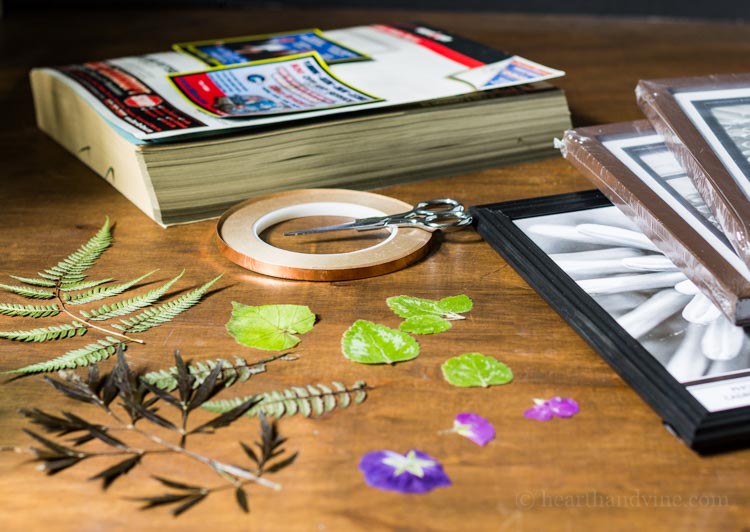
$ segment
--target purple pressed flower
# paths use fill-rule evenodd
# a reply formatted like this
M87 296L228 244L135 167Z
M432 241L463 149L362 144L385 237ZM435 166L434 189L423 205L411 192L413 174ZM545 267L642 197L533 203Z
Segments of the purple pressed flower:
M373 451L362 456L358 467L363 474L365 481L369 486L385 490L403 493L425 493L442 486L450 486L451 482L438 461L414 448L404 455L388 450Z
M482 447L495 438L495 430L493 425L486 419L478 414L470 413L459 413L454 420L453 428L449 432L454 432L469 439Z
M535 406L525 411L524 416L529 419L533 419L541 421L547 421L555 417L559 417L566 418L571 417L578 413L580 409L576 401L570 398L562 398L558 396L548 400L534 399Z

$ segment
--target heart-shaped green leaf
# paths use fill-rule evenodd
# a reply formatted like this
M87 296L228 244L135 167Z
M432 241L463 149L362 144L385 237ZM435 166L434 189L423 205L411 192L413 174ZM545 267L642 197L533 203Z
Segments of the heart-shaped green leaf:
M399 328L401 331L414 334L420 334L424 335L440 333L452 328L451 322L437 315L424 315L422 316L414 316L409 318L402 322Z
M358 320L345 332L342 338L342 351L345 357L356 362L368 364L379 364L384 363L391 364L416 358L419 354L419 345L414 338L403 332L378 324L364 320Z
M228 332L242 345L265 350L283 350L296 346L300 340L293 334L304 334L313 328L315 321L315 315L307 306L290 304L250 306L234 302L230 321L226 325Z
M449 359L441 365L444 378L451 384L461 387L488 387L492 385L499 385L509 383L513 378L512 371L508 366L492 357L487 356L480 353L467 353Z

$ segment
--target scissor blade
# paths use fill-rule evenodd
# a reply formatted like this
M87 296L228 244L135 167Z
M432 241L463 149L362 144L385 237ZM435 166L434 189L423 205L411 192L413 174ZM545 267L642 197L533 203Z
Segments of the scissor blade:
M285 232L283 236L296 236L337 231L344 230L361 230L362 226L356 221L341 224L305 229Z

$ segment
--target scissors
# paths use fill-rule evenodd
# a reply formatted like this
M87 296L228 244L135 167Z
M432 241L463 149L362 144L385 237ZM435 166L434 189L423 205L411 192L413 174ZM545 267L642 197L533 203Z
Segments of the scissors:
M415 227L431 232L436 230L457 229L472 223L472 216L465 211L464 206L456 200L448 198L423 201L418 203L409 211L397 214L359 219L349 222L335 225L285 232L283 236L293 236L347 230L365 231L391 227Z

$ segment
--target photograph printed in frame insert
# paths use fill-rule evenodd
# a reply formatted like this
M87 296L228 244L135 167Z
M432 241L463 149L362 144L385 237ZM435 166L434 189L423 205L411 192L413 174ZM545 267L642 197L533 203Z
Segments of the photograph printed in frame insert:
M724 320L732 329L716 328L707 339L708 325L696 325L682 317L682 311L693 298L674 289L674 285L686 279L681 272L667 266L669 262L625 215L597 190L522 200L472 208L479 232L524 278L613 368L664 420L667 426L689 445L700 452L711 452L750 444L750 339L744 330ZM703 348L721 346L724 360L708 358Z

